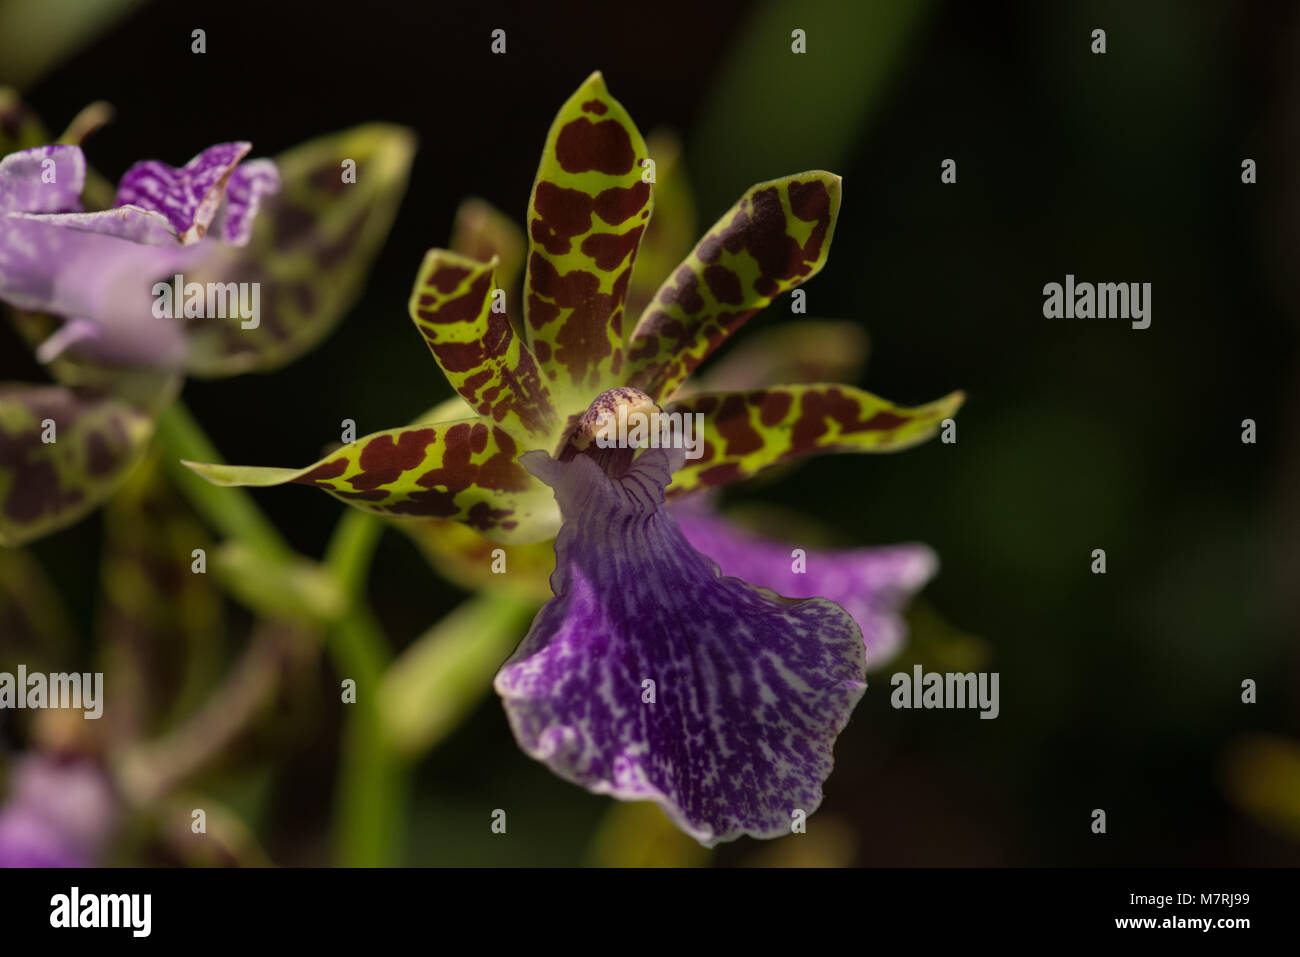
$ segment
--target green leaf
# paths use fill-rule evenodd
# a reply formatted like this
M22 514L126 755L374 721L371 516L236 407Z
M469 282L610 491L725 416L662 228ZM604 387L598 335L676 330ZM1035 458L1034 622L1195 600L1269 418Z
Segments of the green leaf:
M207 319L190 327L190 371L199 376L212 377L276 369L309 351L329 333L356 300L372 262L386 238L406 186L416 138L404 127L374 123L310 141L274 158L281 177L281 191L264 199L247 247L225 247L185 277L188 282L260 282L260 325L245 330L240 320ZM344 163L355 161L355 182L344 181Z
M811 164L833 169L846 167L881 102L887 103L892 80L908 64L907 55L934 4L929 0L847 3L842 0L767 0L752 7L741 29L726 44L688 140L697 195L705 202L723 202L739 185L765 178L775 170L798 168ZM804 30L807 53L794 54L792 33L795 28Z
M63 60L72 58L76 51L88 45L139 4L141 0L43 0L39 3L2 3L0 9L0 79L26 87L41 77Z
M811 171L755 185L705 235L678 269L666 280L637 323L629 343L627 382L658 400L671 397L688 375L713 351L753 315L779 295L803 283L825 265L840 205L841 178L823 171Z
M0 387L0 545L18 545L74 523L106 499L116 489L139 456L153 431L151 417L133 405L113 397L65 387L9 385Z
M408 756L419 755L439 741L480 701L490 694L493 676L522 637L537 607L535 602L499 594L473 596L409 646L387 671L378 697L387 735L395 748Z
M889 452L913 446L932 437L944 419L955 415L965 396L959 391L921 407L905 408L851 386L818 384L782 386L748 392L702 393L671 404L667 411L704 415L703 456L688 460L674 475L669 494L679 494L699 487L730 484L771 467L830 452Z
M497 260L484 264L446 250L429 250L416 277L409 302L409 313L452 386L477 413L522 441L551 446L558 441L557 419L548 389L532 351L515 335L505 311L494 311L494 287L492 273Z
M553 536L559 527L559 515L551 490L528 474L515 460L520 450L511 435L491 422L476 418L389 430L371 434L341 448L312 465L298 470L184 462L196 473L216 485L261 487L292 483L312 485L359 509L388 517L433 516L462 522L495 542L517 543L541 541Z
M625 109L609 93L599 72L593 73L560 109L548 135L530 200L527 227L529 242L525 299L525 328L529 344L554 386L563 414L583 410L597 393L621 383L626 329L624 306L638 245L652 210L652 187L642 180L648 149Z
M315 563L300 559L288 561L268 555L244 543L232 540L221 545L214 554L213 570L227 590L247 607L265 618L310 623L327 623L337 619L347 608L346 596L323 567Z

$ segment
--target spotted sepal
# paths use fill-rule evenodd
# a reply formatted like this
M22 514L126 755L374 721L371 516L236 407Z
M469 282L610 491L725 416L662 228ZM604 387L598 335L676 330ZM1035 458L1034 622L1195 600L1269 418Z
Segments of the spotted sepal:
M684 467L674 474L670 494L679 494L701 486L725 485L749 477L765 469L814 455L835 452L891 452L919 444L934 435L945 419L955 415L965 396L959 391L919 407L902 407L852 386L817 384L781 386L747 392L703 393L669 404L668 411L703 415L703 438L700 457L686 459Z
M382 431L356 440L303 469L268 468L185 462L189 468L218 486L272 486L293 483L317 487L350 505L381 515L449 518L469 526L491 540L510 543L540 541L555 535L559 517L548 489L532 478L515 460L521 450L508 432L491 422L477 418Z
M138 458L153 431L150 415L127 402L104 394L58 386L0 385L0 546L20 545L73 523L110 496Z
M409 313L452 386L477 413L523 441L548 446L556 429L556 417L550 394L532 351L514 333L504 308L497 305L503 300L492 278L497 259L484 264L447 250L429 250L416 277L409 302Z
M629 342L626 382L658 400L671 398L679 384L709 355L755 313L776 298L814 276L825 264L840 205L841 178L825 171L811 171L755 185L708 231L681 265L666 279L639 319Z
M354 302L390 228L405 189L416 137L405 127L371 123L312 140L274 157L280 183L278 193L259 192L257 175L239 187L248 204L256 197L259 207L246 245L215 245L201 266L185 270L186 282L258 283L259 307L256 326L247 317L211 318L186 325L189 340L188 371L197 376L214 377L277 369L313 348L334 328ZM223 231L242 235L249 227L248 216L223 218Z
M599 72L592 74L560 110L548 134L529 204L527 228L529 247L525 294L525 327L529 343L558 392L583 408L594 394L617 384L624 365L625 305L638 245L652 213L652 185L648 181L647 146L625 109L609 93Z

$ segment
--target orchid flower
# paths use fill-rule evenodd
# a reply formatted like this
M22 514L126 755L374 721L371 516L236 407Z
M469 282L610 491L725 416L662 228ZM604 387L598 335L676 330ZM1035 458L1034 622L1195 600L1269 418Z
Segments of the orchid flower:
M176 556L196 547L215 550L206 530L168 480L156 455L150 452L105 504L94 628L80 636L61 590L27 549L0 549L0 673L14 675L25 664L28 674L94 671L106 676L96 720L86 720L80 709L53 707L11 714L24 748L12 754L0 754L0 867L97 866L123 836L188 862L213 854L230 862L233 836L244 828L236 815L211 794L204 795L214 841L199 849L176 837L170 822L190 813L177 799L217 752L227 770L265 757L234 747L240 729L255 720L275 693L275 674L294 659L289 649L304 647L297 626L260 615L254 622L246 651L222 676L228 630L218 575L177 574ZM234 847L252 860L260 854L253 841L239 840ZM220 713L226 731L213 734L213 713Z
M97 864L118 815L117 805L106 774L93 762L81 760L65 760L35 752L20 758L11 771L7 799L0 807L0 868L88 867Z
M316 486L353 506L388 517L452 519L494 543L527 544L554 539L553 595L495 681L520 746L560 775L600 794L657 802L684 831L703 843L788 833L793 813L817 808L835 740L865 688L867 648L855 617L822 596L795 600L719 572L717 563L695 548L666 505L666 497L721 486L824 451L892 451L926 440L961 403L960 392L917 408L902 407L847 385L808 384L687 394L687 376L754 313L816 274L824 266L840 204L840 177L815 170L755 185L719 220L661 286L634 324L625 314L638 248L653 207L651 156L636 127L596 72L562 107L548 135L530 203L522 336L500 304L497 255L486 262L437 248L426 254L409 301L413 321L470 414L374 433L298 470L186 463L215 484L264 486L294 483ZM648 449L637 457L598 454L592 442L600 416L623 405L703 415L702 455L686 461L680 449ZM853 586L887 580L901 594L929 575L929 553L903 556Z
M80 200L87 168L81 148L69 145L45 146L13 153L0 161L0 297L16 308L61 316L63 326L37 350L37 357L46 363L69 348L96 362L168 368L177 368L185 356L183 327L174 323L158 322L151 307L154 280L197 265L212 254L212 243L247 244L262 196L279 190L278 172L271 161L241 162L252 147L247 143L224 143L208 148L178 169L153 161L138 163L123 175L112 209L83 213ZM216 227L208 245L201 244L210 227Z
M89 169L80 145L50 142L14 96L0 89L0 300L15 308L14 320L58 385L0 384L0 544L16 545L68 525L105 500L144 451L158 411L175 395L183 375L220 376L277 368L317 344L350 305L395 213L413 150L413 137L402 128L374 124L315 140L271 160L247 160L250 144L237 142L211 146L180 167L145 160L125 171L109 208L83 210L83 191L100 179ZM188 285L257 283L262 305L256 325L230 314L202 319L159 316L157 284L169 284L176 274ZM356 163L353 182L339 174L346 161Z

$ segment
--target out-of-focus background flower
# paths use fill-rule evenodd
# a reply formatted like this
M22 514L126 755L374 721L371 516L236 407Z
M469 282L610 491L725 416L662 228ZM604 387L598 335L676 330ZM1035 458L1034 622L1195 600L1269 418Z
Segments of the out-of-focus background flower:
M229 462L312 462L352 418L359 434L410 420L450 393L405 314L410 284L425 249L445 244L460 200L478 194L520 220L554 108L595 68L644 129L679 132L701 230L756 181L815 167L844 176L843 207L828 267L807 287L809 315L855 319L870 336L870 360L857 384L907 404L966 389L956 445L933 442L897 455L827 457L729 493L731 505L785 505L833 532L807 546L926 542L940 555L941 573L911 610L908 644L877 674L836 749L836 767L807 835L700 850L647 805L618 805L565 784L519 751L487 683L462 689L468 716L411 770L409 799L388 806L407 823L400 861L423 864L1300 864L1300 392L1295 375L1300 277L1300 10L1229 3L744 2L506 6L378 0L337 13L238 0L221 5L0 1L0 76L56 131L91 100L113 102L118 115L85 146L92 165L112 179L143 155L178 164L215 141L249 139L261 157L329 131L375 120L406 124L421 136L407 195L362 299L318 350L277 373L185 384L185 401ZM128 821L107 853L114 863L327 862L344 712L330 666L300 655L302 636L253 629L247 611L214 591L189 605L202 620L200 687L244 656L291 677L256 705L265 714L189 783L209 801L220 854L185 856L186 817ZM0 588L0 623L37 616L63 637L57 666L91 670L115 572L111 510L5 556L13 582L33 561L58 592L47 610L31 587ZM371 605L399 650L464 600L403 536L384 536L369 581ZM913 667L1000 672L1001 715L890 709L888 675ZM1042 318L1042 287L1070 273L1082 280L1152 283L1152 324ZM0 786L20 798L37 788L25 749L79 769L86 731L0 714ZM319 556L343 506L321 494L292 488L253 493L296 550ZM42 381L44 373L9 325L0 328L0 380ZM87 818L108 813L101 789L88 786ZM755 325L796 321L779 301ZM1090 833L1092 809L1107 810L1107 836ZM957 160L957 184L939 183L945 158ZM1258 704L1241 703L1242 680L1258 682ZM1094 548L1107 550L1107 574L1090 573ZM1240 182L1246 157L1258 163L1258 184ZM496 808L508 811L506 835L489 831ZM806 31L807 54L791 53L791 30ZM1244 418L1257 422L1258 444L1241 443ZM1107 53L1089 51L1095 28L1107 30ZM495 28L506 30L507 53L489 52ZM205 30L207 53L191 54L192 30Z

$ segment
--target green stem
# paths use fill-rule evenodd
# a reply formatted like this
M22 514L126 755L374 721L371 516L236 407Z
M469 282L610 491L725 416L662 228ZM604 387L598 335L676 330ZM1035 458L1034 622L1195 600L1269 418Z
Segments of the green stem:
M254 547L270 557L288 559L294 554L274 526L261 512L250 494L239 488L222 488L211 484L184 466L180 460L220 463L221 457L209 439L181 402L173 401L161 414L156 425L157 439L165 451L164 466L170 477L201 516L226 536Z
M337 525L326 552L326 566L350 602L349 611L329 631L329 648L338 676L355 680L356 695L342 747L335 825L335 851L337 863L347 866L386 866L397 862L406 816L405 799L408 767L388 741L379 706L379 693L392 656L381 629L369 609L364 596L365 577L384 526L376 517L356 510L348 510Z
M405 818L406 767L387 742L378 708L380 682L392 657L388 645L366 602L363 591L368 567L384 526L371 515L350 509L340 520L331 539L324 562L348 600L346 612L329 626L326 646L338 675L356 680L357 696L343 742L335 824L335 858L340 865L379 866L395 862ZM244 489L215 487L182 465L181 460L220 462L222 457L179 399L162 412L157 424L157 439L164 451L165 466L172 479L201 517L226 536L256 549L270 560L287 563L300 560Z

